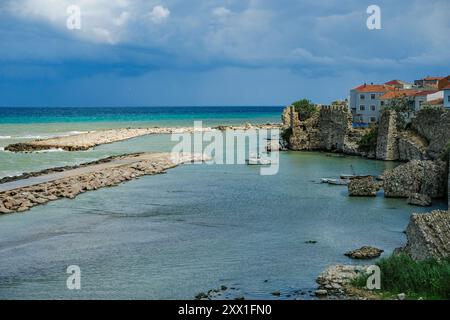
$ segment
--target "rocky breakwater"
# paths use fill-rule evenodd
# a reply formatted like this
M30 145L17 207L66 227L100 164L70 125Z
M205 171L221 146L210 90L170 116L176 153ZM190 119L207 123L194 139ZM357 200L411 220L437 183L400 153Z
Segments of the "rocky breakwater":
M66 151L81 151L90 149L96 146L130 139L141 136L153 134L166 134L188 132L192 132L195 128L156 128L134 128L114 129L88 132L86 133L68 136L58 137L40 140L36 140L22 143L12 144L5 147L5 150L13 152L28 152L53 149L62 149Z
M62 198L66 198L73 199L78 195L85 192L105 187L115 186L121 183L132 180L145 175L151 175L163 173L167 170L183 163L194 162L205 160L202 155L175 155L168 153L147 153L138 155L124 156L119 159L105 163L82 167L62 172L58 178L49 175L49 181L0 192L0 213L4 214L6 213L21 212L28 210L33 207L39 205Z
M446 197L447 178L447 166L445 162L440 160L432 161L425 161L415 160L399 166L392 170L385 173L383 186L384 186L385 197L404 198L419 199L421 194L430 198L442 198ZM421 198L426 199L426 197Z
M29 152L54 149L61 149L67 151L81 151L88 150L99 145L122 141L146 135L159 134L185 133L202 132L208 132L214 130L228 130L271 129L281 128L281 124L274 124L270 123L266 124L254 125L248 123L242 126L218 126L214 128L178 127L164 127L142 128L131 128L113 129L89 132L75 135L58 137L13 144L6 146L4 150L14 152Z
M407 242L406 247L397 249L395 253L405 253L415 260L424 260L432 258L441 259L450 257L450 211L443 211L437 210L424 214L413 214L410 219L410 222L406 230Z

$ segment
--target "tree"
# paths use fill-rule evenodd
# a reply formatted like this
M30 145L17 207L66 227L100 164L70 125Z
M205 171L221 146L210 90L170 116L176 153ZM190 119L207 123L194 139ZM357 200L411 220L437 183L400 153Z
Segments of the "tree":
M392 110L396 112L398 116L398 126L404 130L407 126L410 119L410 115L414 110L414 100L411 98L406 96L402 96L397 98L391 99L384 109L388 110Z
M310 118L313 115L318 112L316 105L309 100L307 99L303 99L298 101L297 101L292 104L294 106L295 110L295 111L299 113L300 120L306 120Z

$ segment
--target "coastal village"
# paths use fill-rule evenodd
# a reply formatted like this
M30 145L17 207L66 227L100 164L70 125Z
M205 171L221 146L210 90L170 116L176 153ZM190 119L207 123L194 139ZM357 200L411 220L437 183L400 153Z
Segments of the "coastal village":
M286 107L282 113L282 124L246 125L242 127L219 126L214 130L259 129L283 129L278 147L270 142L271 150L312 151L326 152L329 156L356 156L386 161L396 161L398 165L378 176L372 176L362 171L343 176L339 171L330 181L348 188L348 197L380 197L404 199L411 206L430 207L435 202L449 199L450 180L449 175L450 131L450 77L429 77L409 83L396 79L382 84L362 84L351 90L347 101L337 101L329 105L317 105L305 100ZM83 193L120 184L147 175L158 174L184 163L204 160L203 155L192 155L172 161L169 153L137 153L102 159L81 165L46 169L0 180L0 214L24 212L36 206L64 198L72 199ZM450 258L450 211L435 210L428 213L412 214L405 232L407 241L403 247L397 248L389 259L405 256L413 262L446 259ZM368 273L371 260L380 257L385 249L373 247L369 243L365 246L341 253L352 259L368 260L367 265L337 265L328 267L317 279L318 287L314 295L323 298L334 298L377 299L381 297L355 287L354 281ZM166 128L112 129L13 144L4 147L9 152L31 152L57 148L70 152L89 149L100 145L129 139L145 135L194 131L188 128ZM209 295L200 295L200 299L210 299ZM405 294L399 294L397 299L405 299Z
M326 183L341 185L347 185L349 197L374 197L382 195L387 198L404 198L411 206L429 207L436 199L447 200L450 206L450 185L449 166L450 144L450 76L443 77L428 77L409 83L399 80L394 80L381 84L362 84L350 90L349 99L335 102L330 105L318 105L308 106L308 100L303 100L285 108L282 117L285 128L283 138L288 150L321 151L360 156L372 159L388 161L399 161L400 165L378 177L367 175L363 172L347 176L341 176L336 179L321 179ZM450 211L435 210L428 213L413 213L405 233L407 240L405 247L397 248L387 263L407 259L398 264L419 264L423 261L438 260L447 260L450 256ZM372 295L366 290L356 290L353 281L367 272L369 266L335 265L328 268L317 278L318 288L316 295L326 297L339 295L352 296L356 299L378 299L378 295ZM367 246L345 253L355 259L371 259L379 257L383 249ZM403 300L407 296L403 293L391 298Z
M396 99L405 99L410 109L411 117L425 106L444 107L450 110L450 75L445 77L426 77L422 79L416 80L412 83L408 83L401 80L392 80L382 84L365 83L351 90L349 96L349 107L352 114L354 123L365 125L379 122L381 114L381 110L385 107L390 105Z

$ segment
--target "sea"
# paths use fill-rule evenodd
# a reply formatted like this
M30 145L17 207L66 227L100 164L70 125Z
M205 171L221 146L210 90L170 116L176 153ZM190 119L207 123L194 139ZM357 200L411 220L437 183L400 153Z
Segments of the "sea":
M348 259L343 253L366 245L375 246L384 250L383 257L391 254L394 249L405 244L405 229L412 213L446 208L446 202L435 202L433 207L424 209L408 206L405 200L384 198L382 192L375 198L349 198L346 186L333 186L320 183L321 178L335 178L350 173L378 175L400 164L326 153L286 151L280 153L278 175L262 176L257 166L192 164L180 166L161 175L148 176L113 187L85 193L72 200L64 199L33 208L25 213L0 216L0 299L194 299L198 293L227 287L216 294L215 299L314 299L315 278L332 264L369 264ZM193 121L203 121L203 126L280 123L282 107L269 107L212 107L20 108L0 108L0 178L52 167L77 164L119 154L147 151L170 151L175 143L169 135L150 135L96 147L91 150L79 152L52 151L32 153L12 153L3 150L7 144L111 128L193 126ZM71 275L66 272L71 265L80 269L80 289L71 290L67 284Z

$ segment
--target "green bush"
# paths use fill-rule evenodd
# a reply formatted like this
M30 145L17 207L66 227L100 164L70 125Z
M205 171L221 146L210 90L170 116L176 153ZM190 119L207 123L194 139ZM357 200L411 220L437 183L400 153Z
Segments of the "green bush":
M301 120L303 121L308 119L316 113L318 112L316 105L309 100L307 99L304 99L297 101L292 104L294 107L296 112L298 112Z
M371 128L367 133L362 136L358 144L359 146L359 150L365 152L372 152L376 150L377 141L378 137L378 129L375 125L375 127Z
M410 297L422 297L426 299L450 299L450 259L440 261L433 259L422 261L415 261L407 255L393 255L389 257L381 259L376 263L380 268L381 272L381 292L394 294L403 293ZM357 278L353 283L354 286L364 287L366 282L367 276Z

